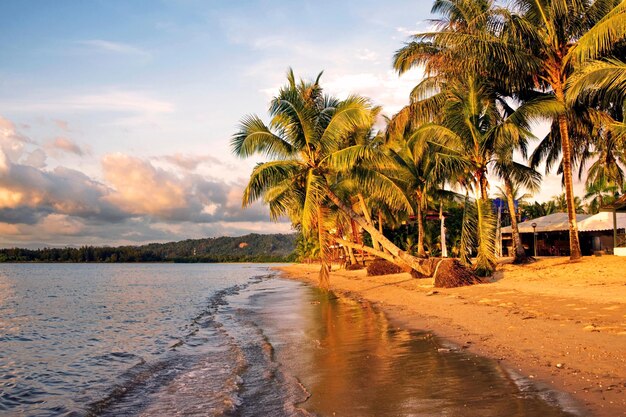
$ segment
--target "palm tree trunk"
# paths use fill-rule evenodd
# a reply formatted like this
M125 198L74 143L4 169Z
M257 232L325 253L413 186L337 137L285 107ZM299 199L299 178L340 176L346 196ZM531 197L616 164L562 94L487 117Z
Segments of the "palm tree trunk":
M378 230L381 235L383 235L383 216L381 211L379 209L378 214ZM387 250L383 248L381 244L381 249L382 251L386 251Z
M370 223L373 224L369 210L361 193L358 193L358 198L361 208L366 220ZM374 237L370 235L372 240L372 247L376 249L378 249L379 248L378 243Z
M479 180L480 186L481 199L484 201L488 201L488 190L487 192L488 186L488 182L485 171L481 171Z
M426 255L424 247L424 232L422 210L422 195L418 190L417 195L417 213L416 211L417 219L418 231L417 254L417 258L426 258Z
M357 261L356 257L355 257L353 248L349 246L346 246L347 249L350 262L351 265L356 265ZM349 240L352 242L355 234L354 231L354 222L350 220L350 232L351 232Z
M523 247L519 231L515 208L512 184L510 178L506 177L504 179L505 191L507 199L507 203L511 219L512 238L514 253L514 258L513 263L524 263L528 258Z
M335 194L328 187L326 190L328 196L331 200L335 204L351 218L357 222L360 226L373 236L380 244L385 249L390 253L388 254L394 258L393 262L399 265L406 266L419 272L425 275L428 275L427 271L423 268L418 259L406 253L396 246L376 229L373 224L367 222L365 218L357 214L352 208L347 205Z
M443 214L443 203L444 202L440 201L440 208L439 212L440 224L440 233L441 257L445 259L448 255L447 254L446 235L445 222L445 218Z
M329 268L327 256L327 250L326 233L324 229L324 223L323 210L320 204L317 208L317 216L318 236L318 240L320 248L320 260L321 266L319 274L319 287L327 291L330 287L329 276Z
M576 260L582 257L578 235L577 222L575 208L575 198L573 190L571 145L570 141L568 128L567 115L564 113L558 116L559 131L561 139L563 180L565 191L569 224L570 250L570 260ZM564 82L557 81L551 83L557 100L561 102L565 106ZM561 78L553 75L552 80L559 80Z

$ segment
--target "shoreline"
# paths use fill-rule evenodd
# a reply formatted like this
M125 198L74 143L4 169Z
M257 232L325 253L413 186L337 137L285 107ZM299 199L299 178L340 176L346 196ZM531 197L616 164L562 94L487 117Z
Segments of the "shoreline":
M550 388L570 395L585 415L601 417L626 416L626 279L625 275L626 259L612 256L585 258L580 262L571 263L565 258L542 259L535 264L523 266L501 264L490 283L451 289L433 289L432 279L415 279L406 274L367 277L365 270L355 271L333 270L331 274L331 290L355 298L363 298L381 308L391 321L409 329L430 331L467 351L497 360L509 369ZM318 265L297 264L275 267L283 277L317 285Z

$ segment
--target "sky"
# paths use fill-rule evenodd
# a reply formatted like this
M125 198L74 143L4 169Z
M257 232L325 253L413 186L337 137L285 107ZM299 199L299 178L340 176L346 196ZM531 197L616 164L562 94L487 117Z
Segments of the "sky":
M84 1L2 0L0 14L5 17L0 32L0 247L23 247L136 244L249 233L291 232L289 222L270 222L267 209L259 203L242 210L241 196L252 167L262 159L236 159L228 145L241 117L253 113L266 119L269 100L285 82L289 66L298 77L311 79L323 70L322 85L328 93L343 97L355 93L368 96L390 116L408 103L409 92L422 76L418 69L399 77L391 68L392 55L412 34L428 29L430 1L312 1L98 0ZM560 178L549 175L536 199L545 200L560 192Z

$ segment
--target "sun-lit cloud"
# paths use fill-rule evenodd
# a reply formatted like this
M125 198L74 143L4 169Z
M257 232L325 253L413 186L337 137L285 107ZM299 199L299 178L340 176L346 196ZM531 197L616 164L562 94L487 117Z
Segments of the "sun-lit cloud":
M49 145L49 147L64 152L74 154L78 156L83 156L87 152L76 143L70 139L65 137L56 137Z
M102 159L102 166L105 180L116 190L106 197L108 201L133 214L147 214L168 217L176 216L176 212L185 208L189 205L187 190L179 177L171 173L153 166L148 162L135 157L118 153L107 155Z
M220 165L222 164L220 160L210 155L194 155L188 154L176 153L171 155L165 155L158 158L169 163L185 170L192 171L196 169L200 165L206 163L210 163L214 165Z

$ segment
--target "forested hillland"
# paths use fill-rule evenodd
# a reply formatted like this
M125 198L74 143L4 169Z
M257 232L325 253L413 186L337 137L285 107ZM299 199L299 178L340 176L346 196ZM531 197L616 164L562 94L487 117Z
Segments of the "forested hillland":
M283 262L292 260L295 247L296 234L250 234L245 236L235 237L222 237L188 240L164 243L154 243L138 246L121 246L117 247L99 246L91 246L56 248L28 249L16 248L0 249L0 262L112 262L184 262L188 263L197 262L215 263L220 262Z

